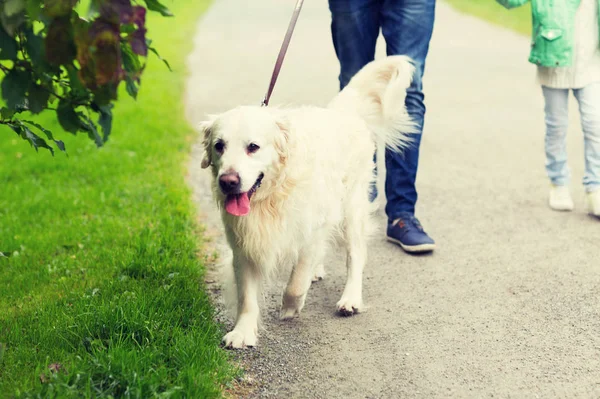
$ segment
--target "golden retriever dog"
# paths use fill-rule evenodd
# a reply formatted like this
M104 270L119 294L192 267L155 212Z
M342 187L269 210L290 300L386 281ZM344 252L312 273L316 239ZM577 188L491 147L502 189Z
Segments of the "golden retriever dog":
M285 320L298 316L304 305L311 282L324 276L324 258L328 243L333 238L344 246L347 256L347 279L341 298L337 303L337 312L346 317L363 309L362 277L367 257L367 247L374 206L368 200L369 187L374 178L373 155L379 142L398 152L409 143L406 134L415 132L414 125L405 109L406 90L410 84L414 70L411 60L403 56L391 56L370 63L357 73L347 86L337 94L326 108L307 106L288 109L256 106L241 106L210 118L201 124L204 150L201 168L211 167L213 195L220 209L228 243L231 247L237 295L237 317L234 329L222 338L227 348L240 348L257 345L259 313L259 298L264 281L280 267L290 265L292 270L282 298L280 317Z

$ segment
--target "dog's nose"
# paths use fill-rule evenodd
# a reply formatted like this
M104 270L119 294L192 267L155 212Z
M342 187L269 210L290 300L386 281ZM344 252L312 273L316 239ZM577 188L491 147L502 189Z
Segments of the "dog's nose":
M234 172L224 174L219 177L219 184L221 189L225 194L234 193L238 191L240 186L240 180L239 173Z

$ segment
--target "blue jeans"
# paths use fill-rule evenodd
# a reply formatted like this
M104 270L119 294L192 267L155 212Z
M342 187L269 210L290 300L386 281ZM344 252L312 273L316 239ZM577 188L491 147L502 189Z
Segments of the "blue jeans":
M567 152L566 137L569 123L568 114L568 107L569 89L555 89L542 86L545 102L545 112L546 134L545 139L546 171L553 185L562 186L569 184L571 175L567 160ZM586 191L590 192L600 189L600 82L591 84L583 88L573 90L574 95L578 101L582 128L584 136L585 170L583 181Z
M407 110L422 132L425 112L424 97L422 89L422 79L434 23L435 11L435 0L329 0L329 7L332 14L332 36L335 50L342 69L339 76L340 89L344 88L353 76L365 65L374 59L376 43L380 29L386 42L387 55L406 55L412 58L416 67L416 72L412 83L407 92L406 104ZM421 134L414 134L413 145L402 153L396 153L386 149L385 160L387 170L385 188L387 200L386 213L391 222L403 213L414 214L417 195L415 184L418 165Z

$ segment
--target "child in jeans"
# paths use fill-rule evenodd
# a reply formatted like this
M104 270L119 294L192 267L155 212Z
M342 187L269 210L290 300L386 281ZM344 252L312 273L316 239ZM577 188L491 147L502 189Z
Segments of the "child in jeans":
M600 65L599 0L559 0L555 1L543 0L532 0L533 22L532 49L528 60L538 65L537 76L542 88L545 101L545 113L546 135L545 139L546 169L552 185L549 196L549 205L552 209L560 211L570 211L574 207L569 188L570 172L567 162L566 137L568 126L568 94L572 90L578 102L584 136L585 172L583 183L587 193L589 213L600 218ZM508 9L522 5L530 0L496 0Z

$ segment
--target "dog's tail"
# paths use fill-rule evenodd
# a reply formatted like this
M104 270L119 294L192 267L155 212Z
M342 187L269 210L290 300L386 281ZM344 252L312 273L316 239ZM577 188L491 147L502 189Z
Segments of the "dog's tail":
M351 80L348 84L331 102L329 107L359 114L365 121L374 136L374 140L378 143L382 143L392 150L399 151L406 147L411 142L407 134L418 133L417 126L407 113L405 105L406 91L411 83L415 69L411 59L406 56L390 56L371 62L362 68Z

